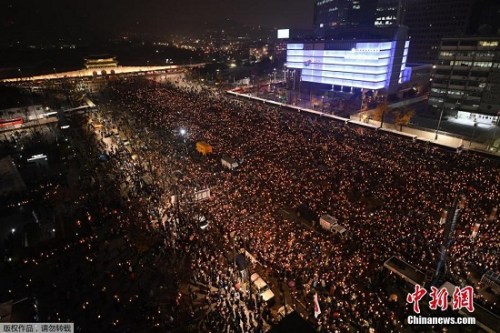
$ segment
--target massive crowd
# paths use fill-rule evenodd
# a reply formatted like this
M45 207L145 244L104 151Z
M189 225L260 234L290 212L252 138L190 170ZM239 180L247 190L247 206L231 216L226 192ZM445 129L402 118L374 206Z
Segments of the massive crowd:
M197 91L144 83L115 83L110 92L111 100L107 106L112 112L116 126L130 137L136 158L118 161L121 172L116 184L137 184L128 192L129 210L136 210L143 230L158 230L163 235L165 247L187 256L191 262L193 280L218 289L215 303L207 296L208 317L203 322L207 331L261 332L266 305L247 310L252 299L236 286L237 280L230 257L235 247L244 247L258 259L267 276L285 280L290 285L293 296L306 304L306 310L312 315L311 294L318 291L322 312L317 321L319 331L326 332L368 331L372 327L377 332L399 332L411 308L389 302L389 295L382 281L395 278L382 268L384 261L394 255L427 272L435 267L443 237L443 226L438 223L442 208L449 207L458 193L464 193L467 203L461 214L448 262L454 282L461 285L474 284L473 276L498 268L498 244L499 224L484 218L499 202L499 167L497 161L472 153L459 154L384 133L257 103L234 99L212 90ZM339 237L315 232L281 213L295 208L305 204L318 216L326 213L335 216L348 231L348 237ZM209 186L213 197L208 202L192 203L191 193ZM194 142L204 140L213 146L214 154L200 157L194 150ZM224 170L220 164L222 154L239 160L240 167L232 172ZM205 214L212 222L205 231L189 221L196 214ZM476 239L470 238L472 226L478 221L482 224ZM142 175L151 174L151 184L144 184ZM497 305L481 300L490 309ZM246 320L249 312L254 320Z

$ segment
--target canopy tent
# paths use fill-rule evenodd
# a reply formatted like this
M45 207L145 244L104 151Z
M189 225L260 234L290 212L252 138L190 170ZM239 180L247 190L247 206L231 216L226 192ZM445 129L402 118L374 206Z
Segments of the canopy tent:
M213 149L211 145L204 141L200 141L196 143L196 149L200 154L205 155L209 154L213 152Z

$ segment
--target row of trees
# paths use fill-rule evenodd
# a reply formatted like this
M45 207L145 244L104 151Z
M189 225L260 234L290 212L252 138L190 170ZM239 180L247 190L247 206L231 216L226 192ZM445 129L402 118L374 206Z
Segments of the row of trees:
M380 121L382 127L384 122L386 119L392 120L393 125L399 126L399 130L402 131L402 127L408 125L415 114L415 110L408 107L394 108L389 107L388 103L380 103L376 109L372 111L370 115L373 120Z

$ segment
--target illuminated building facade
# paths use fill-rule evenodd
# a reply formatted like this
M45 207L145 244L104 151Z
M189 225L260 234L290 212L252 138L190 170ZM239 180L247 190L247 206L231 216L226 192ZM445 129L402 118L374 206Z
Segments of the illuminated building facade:
M496 117L500 111L500 37L460 37L456 38L444 38L441 43L437 63L433 69L429 104L439 110L443 109L446 113L451 114L459 118L467 118L474 121L491 123L497 121Z
M90 56L84 59L85 61L85 68L90 69L105 68L112 67L116 67L118 66L118 62L115 56L109 56L105 55L107 56Z
M287 68L294 70L300 70L300 77L302 81L335 86L364 89L383 90L389 93L393 93L397 91L399 84L409 81L411 74L410 68L406 68L406 59L409 47L409 43L404 34L398 34L392 39L364 40L334 40L319 42L289 43L287 47Z

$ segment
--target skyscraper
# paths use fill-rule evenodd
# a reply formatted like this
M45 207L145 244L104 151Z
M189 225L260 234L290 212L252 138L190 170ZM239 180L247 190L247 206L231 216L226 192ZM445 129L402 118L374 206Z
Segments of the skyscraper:
M409 55L408 61L414 63L436 63L442 37L453 37L474 34L489 35L497 33L499 27L500 15L499 11L500 7L499 1L491 0L406 0L406 8L404 20L404 24L409 27L409 33L411 40L412 47Z
M341 27L365 27L373 25L374 15L376 2L372 0L317 0L315 8L315 16L314 20L316 35L322 37L330 30Z
M411 40L412 48L410 51L408 61L415 63L433 63L436 61L442 37L462 35L467 32L468 21L474 2L473 0L408 0L407 5L407 14L405 18L405 23L409 28L409 33Z
M404 15L406 8L406 0L378 0L375 15L375 19L374 23L375 27L398 26L404 22Z
M404 25L408 27L408 31L411 42L411 46L408 57L408 63L421 63L436 64L440 45L442 38L478 34L484 36L498 33L500 18L500 2L492 0L357 0L317 0L315 11L315 27L316 35L327 39L334 35L337 28L352 28L383 27Z

